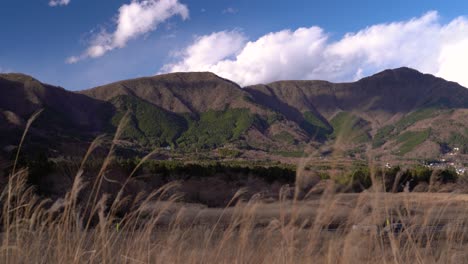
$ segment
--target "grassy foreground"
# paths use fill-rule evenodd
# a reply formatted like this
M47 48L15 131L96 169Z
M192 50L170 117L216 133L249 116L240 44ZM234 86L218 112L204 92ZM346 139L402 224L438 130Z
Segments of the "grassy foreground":
M0 263L388 263L463 263L468 261L467 246L467 207L468 197L463 195L399 194L372 193L350 194L337 194L330 192L303 201L287 199L291 190L283 188L280 201L268 204L261 200L259 196L224 209L198 209L193 206L177 203L177 195L165 196L177 184L171 184L153 193L148 197L138 197L131 201L118 197L112 201L107 200L106 195L90 197L86 202L78 199L81 188L97 188L98 182L93 185L84 185L78 173L73 187L63 200L52 203L46 200L40 200L26 185L27 171L21 170L12 175L1 197L2 209L2 231L0 247ZM117 213L123 203L131 205L123 216ZM386 222L401 225L401 230L393 230L386 227Z
M240 200L243 190L239 190L228 207L213 212L178 203L179 197L176 191L177 183L171 183L149 195L123 196L126 182L122 183L122 191L113 197L101 191L107 167L112 157L112 149L93 182L85 182L81 167L75 176L73 186L62 200L52 201L38 197L27 184L28 170L14 167L0 196L1 218L0 263L463 263L468 261L466 222L468 210L466 196L437 196L429 194L418 196L410 193L388 194L383 192L378 181L369 191L352 196L335 193L332 181L322 195L299 194L307 182L298 168L295 187L282 187L279 201L267 203L260 194L247 201ZM82 167L98 144L99 139L92 144L83 160ZM88 195L81 195L85 189Z

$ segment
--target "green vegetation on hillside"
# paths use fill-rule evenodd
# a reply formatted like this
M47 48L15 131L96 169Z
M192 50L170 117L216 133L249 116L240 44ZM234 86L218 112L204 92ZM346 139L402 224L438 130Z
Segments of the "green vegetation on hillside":
M144 145L148 144L157 146L172 145L177 145L182 148L189 149L210 149L222 146L230 141L240 139L243 134L255 123L265 123L266 121L260 122L260 118L250 113L248 109L231 109L223 111L217 111L211 110L200 114L198 118L187 114L181 115L173 113L167 111L135 97L125 96L120 96L113 99L112 103L118 110L117 114L112 118L112 123L115 128L128 110L130 112L129 119L121 138L133 140Z
M348 112L339 112L330 122L333 128L333 132L330 137L334 139L339 139L343 142L350 143L362 143L366 142L370 139L369 132L370 128L369 126L369 122L352 114Z
M373 147L377 148L381 146L386 142L392 138L399 135L403 131L407 128L416 123L423 120L431 118L439 114L439 109L435 108L424 108L415 111L406 115L393 125L388 125L383 127L378 130L373 139Z
M436 116L438 113L437 109L433 108L423 108L425 109L420 109L413 112L407 115L400 120L395 124L395 128L399 131L401 131L414 124L417 122Z
M302 151L275 151L277 152L273 152L273 154L278 155L284 157L296 158L305 157L305 153Z
M326 139L328 135L332 132L332 128L319 117L315 114L312 112L308 111L303 113L304 120L300 125L305 131L315 139L318 140L322 140Z
M248 109L230 109L223 111L215 111L211 110L200 114L199 120L190 120L189 129L176 141L180 146L185 148L194 149L203 148L203 149L219 147L230 141L239 139L243 133L244 133L256 122L257 118L256 116L250 113Z
M427 129L423 131L409 131L402 134L398 136L396 140L399 145L400 143L399 153L397 154L401 155L404 155L409 152L410 152L416 147L421 144L429 138L430 134L430 129Z
M468 153L468 129L465 129L465 133L463 134L458 133L454 132L451 132L449 139L448 138L447 143L450 147L455 148L459 148L461 153L465 153L464 154Z
M227 158L237 158L241 156L242 154L242 152L236 149L226 148L221 148L217 150L219 155L222 157Z
M373 143L372 144L374 148L380 147L380 146L384 145L387 140L390 136L395 127L391 125L387 125L379 129L375 135L373 139Z
M274 139L278 141L286 143L290 145L293 145L297 143L297 140L294 138L295 137L286 131L281 131L281 132L273 136L273 140Z
M282 121L284 120L284 116L277 112L274 112L274 113L267 116L265 122L266 120L266 124L271 125L276 122L278 121Z
M116 127L127 111L130 111L130 119L123 131L122 137L135 140L143 144L162 145L172 145L175 141L187 128L187 121L181 116L166 111L140 99L128 96L120 96L113 99L112 103L115 105L119 112L113 117L112 122Z
M130 114L127 121L122 125L124 125L123 130L121 135L121 139L125 139L132 140L139 142L143 144L148 144L147 139L143 132L139 129L138 124L138 122L134 114ZM111 121L115 128L116 127L117 127L121 121L125 114L124 112L119 112L113 117Z

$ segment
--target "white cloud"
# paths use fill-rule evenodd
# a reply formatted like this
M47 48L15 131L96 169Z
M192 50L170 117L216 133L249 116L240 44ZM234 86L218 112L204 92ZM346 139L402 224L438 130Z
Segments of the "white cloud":
M65 6L69 4L70 2L70 0L50 0L49 2L49 6L55 7L56 6Z
M224 14L234 14L238 13L238 10L232 7L229 7L225 9L221 12Z
M68 64L72 64L76 63L80 61L80 58L76 56L72 56L68 58L67 57L66 61Z
M245 42L246 37L237 31L223 31L196 38L194 42L181 52L182 56L173 63L164 66L161 72L188 71L210 71L244 85L263 83L284 79L323 79L333 81L352 81L388 68L407 66L457 82L468 87L468 74L464 71L468 66L468 19L464 17L457 18L446 24L441 23L437 12L432 11L422 16L406 21L374 25L353 33L349 33L336 41L332 41L324 30L318 27L300 28L294 31L286 30L270 33L253 41ZM238 40L235 45L225 45L231 43L233 39Z
M116 28L114 32L110 33L105 30L96 35L84 53L79 56L73 56L67 59L67 63L75 63L86 58L95 58L100 57L108 52L117 48L122 48L126 46L127 42L156 29L158 25L164 22L170 18L177 15L181 16L184 20L189 18L189 11L186 5L182 4L177 0L132 0L131 3L123 5L119 8L119 13L116 19Z
M164 66L163 71L186 71L190 69L197 68L201 70L210 70L211 66L224 60L231 58L241 51L245 45L246 39L240 31L221 31L207 36L197 37L194 44L188 47L183 52L176 52L175 56L183 58L183 61L173 65L168 65Z

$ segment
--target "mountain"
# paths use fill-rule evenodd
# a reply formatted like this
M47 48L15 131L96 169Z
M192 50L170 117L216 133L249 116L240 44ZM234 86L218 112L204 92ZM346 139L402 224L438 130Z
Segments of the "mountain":
M104 110L106 103L86 96L70 92L62 88L44 84L29 76L20 74L0 74L0 108L4 111L8 111L20 119L24 119L30 116L34 112L44 108L48 115L57 122L66 122L73 126L80 127L89 131L102 129L102 120L101 115Z
M333 146L347 147L349 152L362 151L362 144L371 142L373 147L380 155L384 153L392 153L398 156L406 155L425 158L436 157L442 150L444 145L459 146L464 149L468 149L468 120L466 115L468 107L468 90L454 82L449 82L442 79L407 68L387 70L352 83L332 83L324 81L282 81L264 85L256 85L244 88L252 95L254 100L267 107L281 113L288 118L299 122L308 115L314 115L323 123L322 115L333 129L324 131L329 139L334 139ZM336 139L340 139L338 145Z
M86 95L95 99L109 102L117 109L112 123L116 126L125 113L130 112L130 123L123 136L125 139L163 146L167 145L178 146L193 149L206 149L218 147L230 141L245 141L248 130L255 130L264 128L260 116L267 117L275 113L253 101L252 96L236 84L210 73L175 73L123 81L80 92L80 94Z
M212 73L174 73L122 81L78 92L71 92L61 88L41 83L31 77L20 74L0 74L0 131L21 131L27 118L38 109L46 109L34 124L32 134L41 136L43 140L66 143L72 140L87 142L94 136L104 133L112 134L119 125L123 126L121 140L138 152L168 146L186 153L225 148L234 150L238 153L265 153L262 157L276 155L288 157L299 156L304 153L323 156L336 151L347 157L356 158L369 151L377 158L431 159L455 148L468 152L468 89L457 84L407 68L401 68L385 71L352 83L333 83L325 81L282 81L242 88L233 82L219 77ZM10 137L0 142L3 146L15 144Z
M42 83L32 77L22 74L0 74L0 131L3 135L0 143L3 146L17 144L26 124L31 115L40 110L44 110L34 124L32 134L41 137L37 140L43 140L52 142L72 137L78 137L82 139L89 137L91 138L105 130L107 126L106 121L113 112L112 106L105 102L91 98L87 96L71 92L62 88Z
M129 96L143 99L147 102L157 106L167 111L178 113L191 113L195 114L212 110L220 111L230 108L246 108L253 112L263 111L251 102L250 94L245 91L238 85L230 81L221 78L212 73L206 72L202 73L175 73L123 81L110 84L80 92L83 94L96 99L105 101L109 101L118 96Z
M431 107L468 108L468 103L467 99L468 93L467 89L455 83L446 81L428 74L422 74L415 70L407 68L401 68L392 70L387 70L353 83L332 83L324 81L282 81L264 85L248 86L246 90L253 95L255 99L263 102L271 108L281 110L292 115L309 111L322 113L328 119L338 111L353 111L378 114L382 113L384 118L400 113L408 113L420 108Z

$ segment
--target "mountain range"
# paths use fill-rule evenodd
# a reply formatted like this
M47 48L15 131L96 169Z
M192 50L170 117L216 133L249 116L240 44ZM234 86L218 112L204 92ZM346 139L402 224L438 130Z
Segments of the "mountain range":
M32 77L22 74L0 74L0 145L3 156L8 156L17 144L28 119L35 111L44 110L31 128L28 146L40 149L50 155L73 155L74 146L87 146L92 139L101 134L113 135L120 123L121 129L120 144L137 152L143 152L159 147L189 153L227 149L238 157L252 151L269 156L291 156L316 155L321 157L337 153L350 158L363 158L370 153L377 159L433 159L456 148L461 154L468 153L468 89L452 82L408 68L399 68L385 71L355 82L345 83L333 83L325 81L282 81L245 87L208 72L174 73L122 81L82 91L74 92L40 82Z

